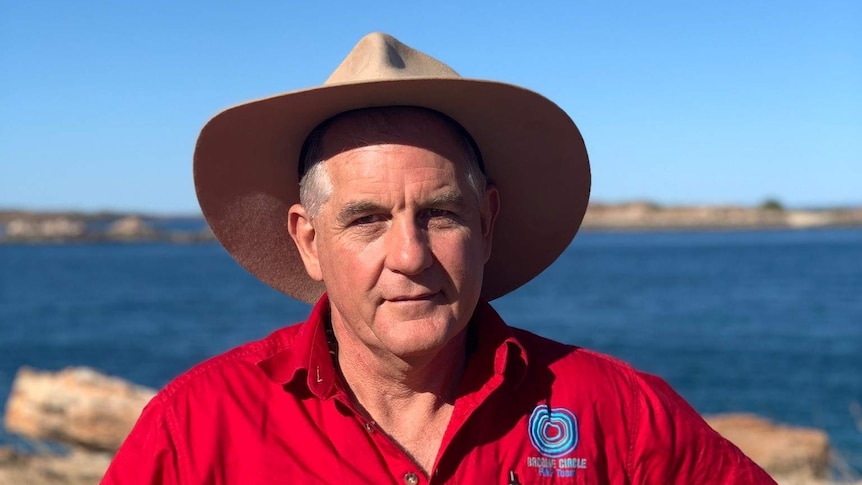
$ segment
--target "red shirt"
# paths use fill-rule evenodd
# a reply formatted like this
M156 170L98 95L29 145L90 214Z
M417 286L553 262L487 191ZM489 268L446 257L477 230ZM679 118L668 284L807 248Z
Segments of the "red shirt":
M113 461L101 484L424 484L680 484L772 484L776 483L736 448L711 429L688 404L663 381L601 354L562 344L507 326L487 303L480 302L470 326L470 355L431 477L425 476L404 452L379 429L357 412L339 380L329 350L325 329L329 306L324 296L305 323L281 329L261 341L249 343L198 365L169 384L150 402Z

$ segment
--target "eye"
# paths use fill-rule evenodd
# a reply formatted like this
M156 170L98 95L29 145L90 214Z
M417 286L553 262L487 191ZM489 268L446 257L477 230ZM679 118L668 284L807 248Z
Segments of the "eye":
M420 214L420 219L423 223L438 226L447 226L460 220L458 216L455 212L449 210L437 208L429 208L424 210Z
M366 215L355 219L351 222L351 225L358 226L373 224L384 220L384 216L377 214Z
M432 218L436 218L443 217L450 218L455 217L453 213L447 210L441 209L429 209L426 211L428 217Z

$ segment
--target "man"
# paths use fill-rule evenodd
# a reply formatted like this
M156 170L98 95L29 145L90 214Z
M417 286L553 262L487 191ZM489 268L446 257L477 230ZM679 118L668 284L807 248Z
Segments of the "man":
M325 85L235 107L216 116L202 131L195 154L195 179L200 203L210 226L225 248L256 277L289 295L316 304L308 320L209 360L176 379L152 400L113 462L102 483L205 483L490 484L567 483L698 484L774 483L763 471L714 431L664 382L610 358L508 327L486 302L524 284L554 261L572 239L587 207L590 173L583 141L569 117L541 95L505 84L462 79L444 64L380 33L361 40Z

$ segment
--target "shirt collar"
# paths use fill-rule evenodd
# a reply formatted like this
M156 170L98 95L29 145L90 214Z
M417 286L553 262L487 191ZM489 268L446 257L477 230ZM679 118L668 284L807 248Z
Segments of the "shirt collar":
M339 380L327 340L326 329L330 315L329 297L325 293L316 304L308 318L299 328L291 340L280 350L259 362L258 367L271 379L290 391L301 385L320 399L329 399L339 391ZM513 380L516 385L522 380L528 364L526 351L497 313L486 301L480 299L470 324L472 349L461 386L462 392L481 387L493 376Z
M461 394L471 388L475 389L483 386L491 377L496 377L501 380L511 380L513 384L518 385L522 380L528 365L528 358L526 350L514 335L511 329L488 302L483 299L478 304L471 322L471 338L473 346L461 384Z
M337 390L337 376L326 336L326 326L329 319L330 311L328 295L324 294L313 308L307 320L299 326L292 340L286 342L284 348L272 355L262 360L257 364L270 379L282 385L288 390L304 384L306 388L319 398L324 399L330 398Z

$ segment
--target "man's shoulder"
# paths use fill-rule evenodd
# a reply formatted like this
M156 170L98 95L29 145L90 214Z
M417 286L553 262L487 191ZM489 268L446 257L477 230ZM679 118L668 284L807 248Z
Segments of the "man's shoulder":
M531 366L536 365L550 368L556 371L588 371L615 374L622 378L637 378L640 373L628 363L610 355L570 344L563 343L525 330L512 327L512 333L525 349Z
M555 392L565 392L566 388L581 395L607 396L609 392L623 400L642 400L648 395L669 393L676 395L667 383L659 377L637 369L627 362L616 357L600 352L546 338L525 330L513 328L513 334L525 349L530 367L537 373L546 368L553 376ZM677 401L674 395L670 400Z
M258 367L258 363L284 350L292 347L296 336L305 323L296 323L279 329L262 339L248 342L205 360L187 370L170 381L165 387L161 389L153 400L165 402L197 393L215 394L239 380L249 384L266 381L267 377Z

